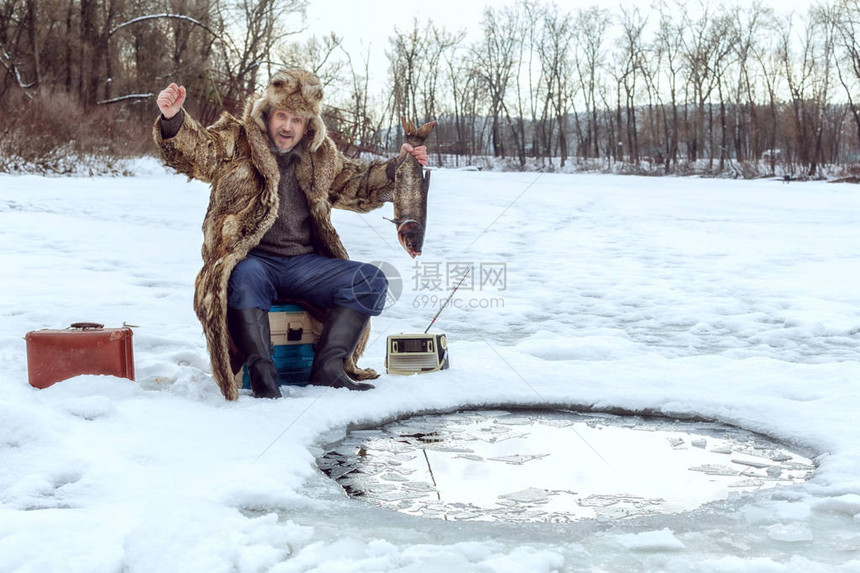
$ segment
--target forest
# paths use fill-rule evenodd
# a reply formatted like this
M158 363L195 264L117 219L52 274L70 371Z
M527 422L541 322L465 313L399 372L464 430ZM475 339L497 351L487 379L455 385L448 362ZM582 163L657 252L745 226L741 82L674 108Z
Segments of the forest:
M264 86L272 71L287 65L313 70L326 86L325 120L336 142L349 154L392 154L402 139L399 117L439 123L430 145L439 165L522 170L597 170L649 174L704 174L735 177L785 176L803 179L838 176L849 179L860 173L860 0L819 1L803 13L780 13L758 1L715 4L698 0L658 0L647 10L635 7L565 9L555 2L528 0L484 9L477 36L415 19L406 29L379 30L378 37L386 39L387 78L372 77L369 53L350 53L336 34L299 39L308 2L304 0L0 0L0 110L7 119L0 134L0 172L73 172L83 165L91 171L110 171L124 158L155 153L149 132L156 116L155 94L172 80L189 88L189 111L207 124L224 111L241 115L244 99Z

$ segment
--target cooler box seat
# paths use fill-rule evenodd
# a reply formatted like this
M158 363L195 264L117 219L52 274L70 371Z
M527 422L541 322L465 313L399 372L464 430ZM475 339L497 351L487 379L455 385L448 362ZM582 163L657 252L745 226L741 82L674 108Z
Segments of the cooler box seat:
M307 384L314 358L314 344L318 338L318 334L314 332L313 325L309 315L301 306L292 304L276 304L269 308L269 318L271 334L271 355L276 366L280 385L293 385L302 386ZM250 378L247 365L243 365L236 378L241 377L241 388L250 389Z

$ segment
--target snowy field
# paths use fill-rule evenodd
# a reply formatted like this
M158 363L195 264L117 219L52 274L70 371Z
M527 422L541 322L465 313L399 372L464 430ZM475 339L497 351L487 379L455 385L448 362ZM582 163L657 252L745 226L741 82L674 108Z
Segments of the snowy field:
M383 372L385 335L423 330L452 285L448 274L471 264L475 272L433 328L449 335L452 368L437 374L407 378L382 375L374 392L358 393L322 388L290 388L284 400L225 402L210 377L204 338L191 307L193 280L199 266L200 225L208 199L206 187L143 162L136 178L67 179L0 175L0 268L0 573L439 572L665 571L772 572L860 571L860 190L857 186L781 182L444 171L434 171L426 247L417 267L396 242L390 207L366 215L338 211L334 220L353 259L390 263L404 279L399 300L373 321L374 335L362 363ZM453 523L399 514L349 498L315 466L315 458L351 427L372 425L415 413L486 405L552 405L702 418L741 426L811 452L819 467L810 483L727 499L683 514L560 524ZM30 330L64 327L80 320L133 326L137 381L84 375L38 391L27 384L24 334Z

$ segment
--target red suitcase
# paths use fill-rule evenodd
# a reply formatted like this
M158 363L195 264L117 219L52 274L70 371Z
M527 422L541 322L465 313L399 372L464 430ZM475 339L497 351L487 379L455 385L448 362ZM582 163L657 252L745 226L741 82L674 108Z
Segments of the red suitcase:
M27 333L26 338L29 383L36 388L45 388L57 382L82 374L97 374L112 375L134 380L134 368L132 338L132 331L130 327L114 328L104 328L103 325L92 323L74 323L68 329L58 330L46 329Z

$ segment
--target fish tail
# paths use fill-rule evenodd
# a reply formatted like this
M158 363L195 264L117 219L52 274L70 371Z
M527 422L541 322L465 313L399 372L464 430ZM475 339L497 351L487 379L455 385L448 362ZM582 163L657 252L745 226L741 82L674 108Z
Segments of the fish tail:
M422 125L416 130L415 134L419 139L424 140L428 137L435 127L437 122L432 121Z
M401 123L408 141L413 140L417 142L417 144L423 143L436 126L436 122L432 121L424 124L417 128L415 127L414 123L401 116Z

